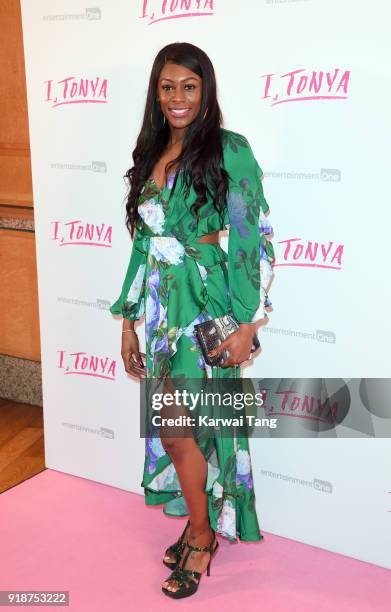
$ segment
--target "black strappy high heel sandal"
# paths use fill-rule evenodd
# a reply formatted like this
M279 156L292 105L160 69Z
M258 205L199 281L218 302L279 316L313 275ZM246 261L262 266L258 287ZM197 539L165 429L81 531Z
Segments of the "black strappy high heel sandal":
M205 552L210 552L210 557L206 571L208 577L210 574L211 562L218 548L219 544L216 538L215 532L213 530L213 539L210 546L202 547L196 547L186 543L183 544L183 548L189 548L181 563L178 564L167 580L174 580L178 582L178 587L174 592L164 587L161 588L164 594L172 598L183 598L193 595L197 590L203 573L185 568L186 563L192 551Z
M164 558L162 563L170 569L175 569L182 555L184 548L184 538L188 528L190 525L190 520L188 520L184 530L182 534L176 543L168 547L165 553L165 556L174 555L176 560L172 562L166 561Z

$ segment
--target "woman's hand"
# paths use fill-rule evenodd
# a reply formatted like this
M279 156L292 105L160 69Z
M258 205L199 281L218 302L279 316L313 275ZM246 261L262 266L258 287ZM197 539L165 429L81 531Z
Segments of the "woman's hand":
M125 371L130 374L139 378L145 378L145 367L142 358L146 354L140 353L138 336L132 328L127 327L123 329L122 338L121 355L123 359Z
M230 354L229 358L224 360L220 367L226 368L241 364L243 362L251 358L252 339L256 329L254 324L249 324L241 323L239 329L234 332L224 341L217 347L207 354L212 357L216 355L220 355L226 348Z

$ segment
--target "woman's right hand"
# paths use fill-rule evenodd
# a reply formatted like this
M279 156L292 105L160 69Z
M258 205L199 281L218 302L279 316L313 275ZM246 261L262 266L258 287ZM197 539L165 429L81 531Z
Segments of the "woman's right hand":
M145 366L143 362L142 356L146 357L144 353L140 353L138 336L134 330L122 332L122 338L121 355L123 359L125 371L130 374L139 378L145 378Z

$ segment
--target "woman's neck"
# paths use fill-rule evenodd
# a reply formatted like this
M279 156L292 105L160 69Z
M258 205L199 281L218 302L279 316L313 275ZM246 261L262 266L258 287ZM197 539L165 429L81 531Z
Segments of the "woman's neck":
M180 130L172 129L170 131L169 142L167 146L170 147L178 146L182 145L184 139L185 133L185 128Z

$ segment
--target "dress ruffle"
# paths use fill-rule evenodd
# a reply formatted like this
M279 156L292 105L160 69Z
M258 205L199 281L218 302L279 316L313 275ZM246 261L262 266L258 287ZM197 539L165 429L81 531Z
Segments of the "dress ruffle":
M141 229L143 238L137 248L145 254L144 282L147 296L145 305L146 323L146 341L151 344L155 361L153 370L155 377L163 367L162 375L167 374L169 364L162 365L163 360L170 360L175 353L178 340L191 324L207 320L206 312L209 300L219 299L218 288L221 282L225 283L224 270L228 254L217 244L189 242L183 244L174 237L157 234L144 223ZM218 275L218 281L211 282L207 289L205 280L207 275ZM142 294L140 292L136 308L141 309ZM170 299L160 300L157 296L162 296ZM167 305L162 306L162 301Z

